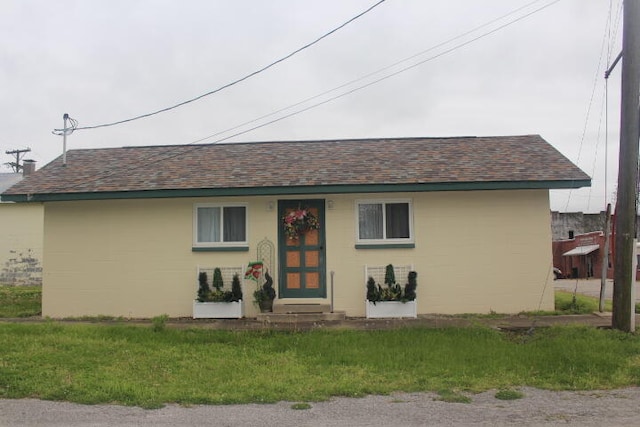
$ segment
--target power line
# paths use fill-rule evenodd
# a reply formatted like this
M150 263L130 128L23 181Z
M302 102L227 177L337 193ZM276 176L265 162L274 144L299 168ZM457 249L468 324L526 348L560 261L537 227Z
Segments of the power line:
M313 100L336 91L347 87L400 65L453 42L503 19L544 0L534 0L503 15L458 35L444 41L410 56L397 61L391 64L347 82L338 86L285 107L226 129L188 143L195 144L237 129L294 108ZM250 129L255 131L255 128Z
M522 20L559 2L561 0L554 0L530 12L465 42L458 44L447 50L437 54L378 79L302 109L288 114L265 123L212 142L211 144L215 144L277 122L325 104L375 84L445 55L494 33ZM173 153L161 153L149 156L144 161L162 162L186 153L180 149L186 146L192 146L194 149L200 146L194 144L201 142L212 137L228 131L226 130L192 142L177 146ZM118 173L109 171L95 177L94 181L99 179L103 179ZM514 13L523 8L520 8L490 22L492 23ZM466 35L489 24L487 23L473 30L465 32L463 35ZM308 99L314 99L337 89L333 89L322 94ZM536 0L524 6L525 7L539 2L543 0ZM425 53L434 49L436 47L425 50L421 53ZM293 105L297 106L307 101L306 100ZM462 36L453 37L451 40L456 40ZM245 124L234 127L230 129L237 129ZM260 117L262 118L270 116L278 112ZM289 109L290 107L277 111L280 112ZM246 124L259 120L261 118L245 123ZM71 188L80 186L82 184L77 184ZM410 59L420 55L418 54L407 59ZM366 76L368 76L379 73L375 72ZM340 88L352 83L350 83L340 86ZM441 46L447 43L442 43L437 46ZM406 62L406 59L399 62Z
M490 35L549 7L562 0L555 0L543 6L487 32L480 35L472 39L461 43L446 50L389 74L372 81L312 105L254 127L214 141L211 143L217 143L225 141L234 137L242 135L252 131L302 113L333 101L383 81L400 74L455 51L465 46ZM212 136L189 143L192 144L202 141ZM222 131L214 135L226 132Z
M325 38L336 32L367 13L387 0L380 0L365 10L337 27L298 49L279 59L245 76L196 97L162 109L130 118L114 122L90 126L78 127L74 130L82 130L93 129L112 126L129 122L159 114L180 107L216 93L246 80L273 67L274 66L290 58L300 52L316 44ZM55 131L61 131L59 128Z
M597 167L599 158L599 148L603 127L607 131L606 119L607 117L607 90L606 85L603 89L603 94L601 102L600 114L598 123L595 146L593 150L594 154L591 169L591 176L595 177ZM587 203L587 211L591 207L593 186L591 186L588 193L589 197ZM605 176L605 197L604 202L606 208L606 173ZM606 153L606 146L605 149L605 159L607 158ZM605 144L606 142L606 134L605 136ZM605 165L605 172L606 170L606 163Z
M600 77L601 66L607 52L606 48L607 44L607 35L610 18L608 16L602 41L595 74L592 86L592 88L581 136L579 143L578 152L575 163L579 164L581 158L587 130L588 124L591 116L591 112L598 81ZM564 211L567 211L573 194L573 189L569 189Z

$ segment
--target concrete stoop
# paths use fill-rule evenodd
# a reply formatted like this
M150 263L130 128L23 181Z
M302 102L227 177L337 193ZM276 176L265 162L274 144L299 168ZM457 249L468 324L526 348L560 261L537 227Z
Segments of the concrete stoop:
M331 312L331 308L329 304L275 304L273 307L273 312L257 314L257 320L264 322L277 324L278 323L300 323L321 322L342 321L346 319L346 315L344 311L337 311Z

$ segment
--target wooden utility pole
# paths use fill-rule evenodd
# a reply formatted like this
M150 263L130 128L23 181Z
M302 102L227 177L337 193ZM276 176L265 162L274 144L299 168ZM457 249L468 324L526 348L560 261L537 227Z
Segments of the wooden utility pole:
M632 289L635 284L635 275L633 259L636 232L635 228L637 212L636 199L638 172L638 146L640 135L640 105L639 101L640 89L640 30L638 26L640 22L640 1L636 0L624 1L623 25L621 108L618 189L615 223L616 234L615 239L615 267L613 294L613 305L612 328L628 332L635 331L634 303L631 299Z
M19 173L22 169L22 165L20 161L22 154L26 153L31 151L29 147L25 149L21 149L6 151L5 154L12 155L16 158L15 162L12 162L4 163L8 166L12 168L15 173Z

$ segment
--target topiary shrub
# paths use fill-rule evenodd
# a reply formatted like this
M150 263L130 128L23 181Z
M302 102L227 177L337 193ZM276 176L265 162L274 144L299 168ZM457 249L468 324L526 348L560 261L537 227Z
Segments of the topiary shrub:
M231 290L223 290L224 286L221 269L215 267L214 272L212 287L213 285L213 290L209 287L207 273L203 271L199 273L198 277L199 285L197 296L197 302L236 302L242 300L242 291L239 277L236 273L233 277Z
M205 302L209 300L211 291L207 282L208 278L206 272L200 272L198 278L199 286L197 294L197 300L200 302Z
M395 284L396 282L394 269L392 264L390 264L386 266L385 271L385 275L384 282L387 286L391 286Z
M220 268L215 268L214 271L212 284L213 288L214 288L218 291L222 289L224 285L223 280L222 273Z
M274 288L273 287L273 280L272 278L267 271L265 274L265 280L266 280L263 286L263 289L266 295L267 299L268 299L272 300L276 298L276 292Z
M417 278L417 274L414 270L408 273L408 282L405 286L404 291L403 300L408 301L412 301L416 299Z
M395 274L393 270L393 266L390 264L386 266L385 275L385 281L386 287L383 287L376 283L373 277L369 277L366 284L367 290L367 300L374 303L378 301L399 301L404 302L416 300L417 274L414 270L408 273L408 283L405 284L404 288L399 284L395 282Z
M374 278L370 276L368 279L367 284L367 291L366 298L368 301L375 302L380 300L380 292L379 287L375 282Z
M240 280L238 274L234 274L232 281L231 297L231 301L239 301L241 300L243 296L242 291Z
M273 301L276 297L276 292L273 286L273 280L267 271L265 274L265 283L260 287L254 291L254 302L258 304L265 301Z
M273 286L273 280L267 271L265 274L265 283L261 286L256 289L253 294L254 298L254 303L259 307L261 312L268 312L272 311L273 305L273 301L276 297L276 292Z

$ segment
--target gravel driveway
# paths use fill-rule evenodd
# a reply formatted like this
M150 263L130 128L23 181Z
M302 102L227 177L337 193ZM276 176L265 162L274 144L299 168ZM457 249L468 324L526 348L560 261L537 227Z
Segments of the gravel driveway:
M326 402L311 403L311 409L292 410L292 402L281 402L276 404L211 406L198 405L187 407L172 405L156 410L107 405L83 405L27 399L19 400L0 400L0 426L233 426L347 426L351 427L366 426L530 426L640 426L640 387L610 391L555 392L526 388L519 389L525 396L520 400L504 401L494 398L495 391L471 395L472 403L448 403L436 400L438 395L427 393L395 394L387 396L369 396L365 398L336 398Z

